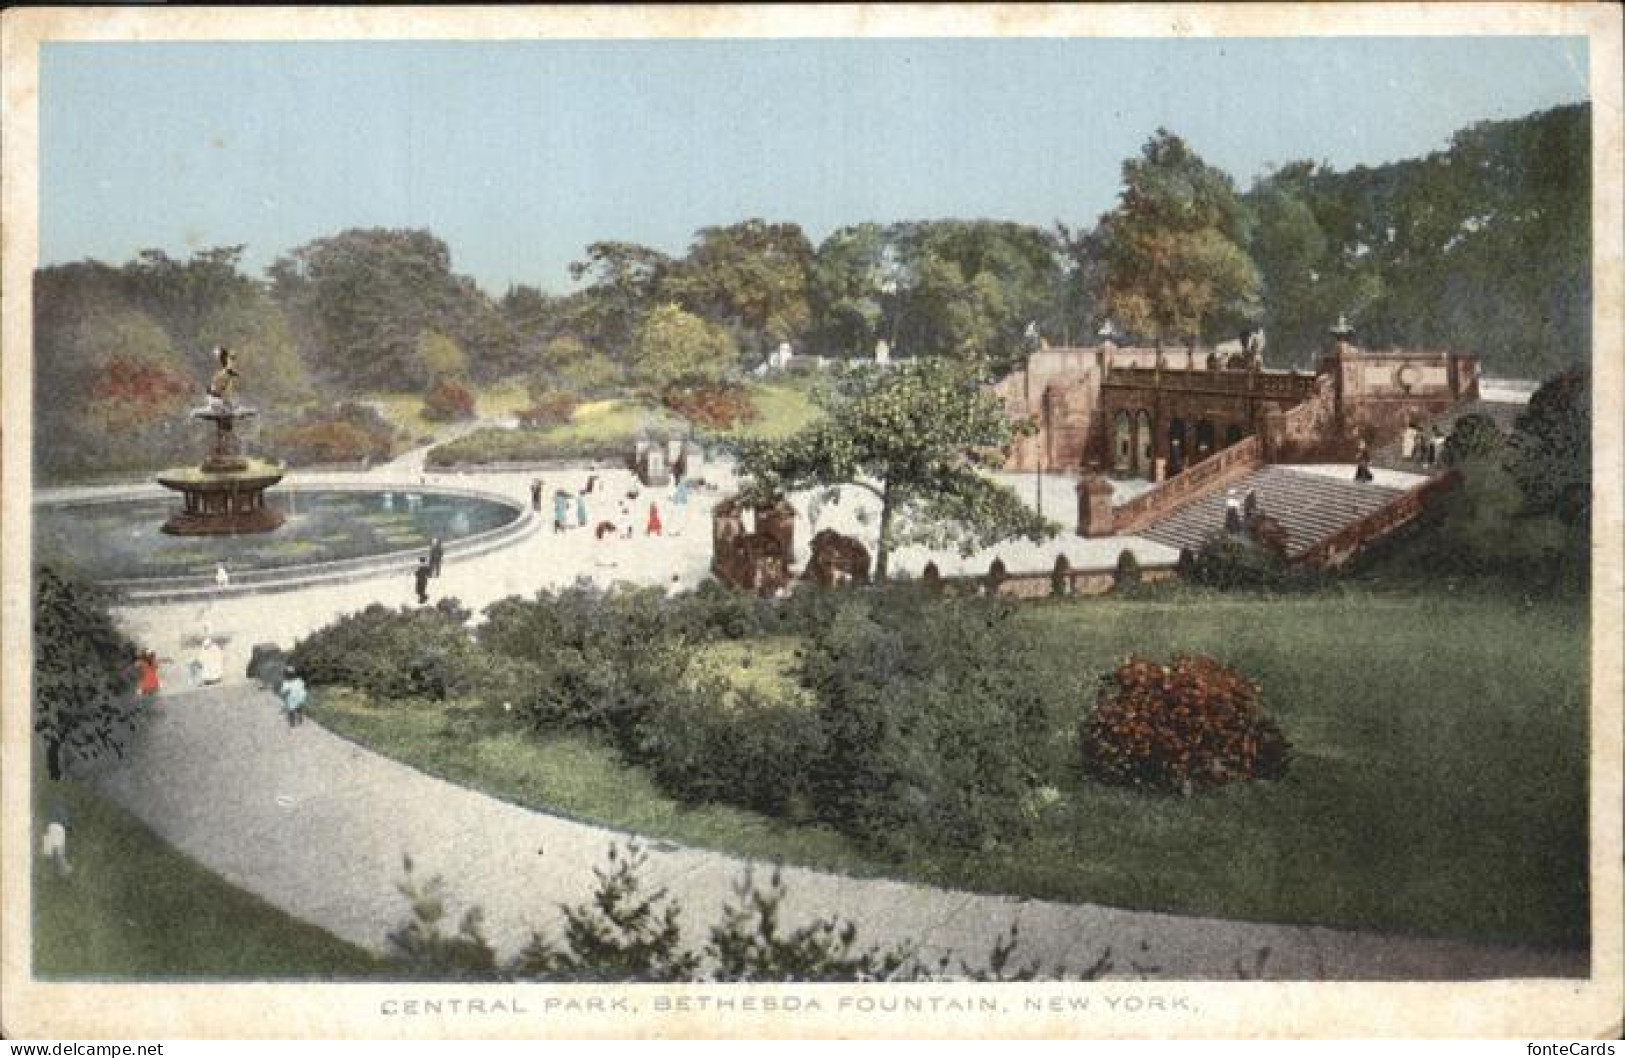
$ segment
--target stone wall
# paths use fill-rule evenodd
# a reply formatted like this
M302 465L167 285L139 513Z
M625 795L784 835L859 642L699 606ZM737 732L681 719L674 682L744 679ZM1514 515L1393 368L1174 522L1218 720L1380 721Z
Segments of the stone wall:
M1320 372L1331 379L1336 391L1337 433L1343 438L1361 438L1374 447L1394 442L1407 424L1445 411L1456 404L1479 398L1479 375L1476 357L1465 354L1441 351L1376 351L1363 349L1342 340L1319 363Z

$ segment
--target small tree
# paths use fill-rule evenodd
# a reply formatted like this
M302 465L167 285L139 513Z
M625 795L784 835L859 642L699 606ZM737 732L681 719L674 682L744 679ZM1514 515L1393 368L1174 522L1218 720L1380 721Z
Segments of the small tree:
M1142 572L1138 559L1132 550L1125 548L1119 553L1113 575L1113 591L1122 594L1130 594L1139 588L1142 582Z
M448 915L443 880L438 877L420 883L413 875L414 866L410 855L403 859L405 877L398 887L411 908L411 918L387 936L389 954L415 978L439 980L489 980L501 977L494 950L482 933L483 913L478 907L467 909L455 933L447 933L442 924Z
M423 417L432 421L454 421L472 419L475 413L475 396L463 383L448 377L441 377L431 385L424 398Z
M1527 508L1534 513L1552 513L1570 526L1584 522L1589 515L1591 495L1591 389L1589 372L1571 369L1544 383L1532 397L1526 410L1518 417L1510 443L1511 453L1507 467L1523 494Z
M787 894L780 869L774 868L768 888L758 887L749 869L735 885L736 902L725 907L722 922L712 929L707 953L716 965L715 975L722 981L807 982L878 981L919 978L919 967L906 947L900 946L887 950L858 948L856 924L836 917L825 917L786 933L781 931L781 907ZM1002 967L1010 953L994 949Z
M132 672L135 646L118 630L109 612L107 595L94 586L52 566L42 566L36 571L34 609L34 729L44 742L47 773L53 781L63 776L63 752L70 749L78 759L93 759L110 751L121 754L124 741L139 719Z
M432 381L441 378L461 379L466 377L468 369L467 357L456 341L437 331L429 330L420 334L417 344L417 353L424 376Z
M760 499L812 488L852 485L870 493L881 502L874 578L885 580L891 553L903 538L939 546L956 543L967 553L1017 536L1037 541L1053 535L1056 528L1025 505L1013 492L978 472L978 464L1009 443L1015 428L998 400L986 391L975 365L932 360L907 362L886 373L853 373L831 403L825 418L784 439L736 440L740 474L752 483L748 491Z
M1492 459L1500 455L1504 448L1506 440L1493 420L1483 414L1473 413L1461 417L1456 421L1444 446L1443 459L1448 465L1459 466L1473 460Z
M664 888L648 892L640 875L646 864L646 855L634 844L623 850L616 846L609 848L607 868L593 870L599 885L590 903L562 909L566 921L563 948L556 947L541 935L534 935L515 965L518 976L557 980L611 981L684 981L697 977L699 957L681 949L680 907L668 900Z
M669 303L652 310L639 325L633 335L630 352L632 371L637 381L652 391L661 392L670 386L717 383L738 366L738 351L734 340L726 331Z

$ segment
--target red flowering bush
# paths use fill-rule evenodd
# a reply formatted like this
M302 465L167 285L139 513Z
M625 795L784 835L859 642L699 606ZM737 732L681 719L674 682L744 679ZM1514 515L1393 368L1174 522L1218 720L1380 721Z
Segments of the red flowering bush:
M738 385L707 385L703 386L670 386L662 393L662 401L666 407L696 425L712 429L727 429L739 423L755 421L760 415L748 390Z
M1104 679L1092 712L1084 720L1079 734L1084 767L1090 775L1107 782L1186 792L1193 788L1217 787L1233 781L1278 778L1286 769L1291 746L1277 725L1259 707L1259 688L1241 674L1211 658L1178 656L1170 666L1132 655Z
M335 406L308 409L295 421L268 426L261 445L267 453L292 465L357 462L364 459L386 460L394 454L397 444L397 431L374 409L362 404L346 402Z
M532 405L517 414L522 426L535 428L561 424L569 422L580 402L576 396L568 391L556 389L533 389L531 393Z
M475 414L475 396L465 385L451 378L442 377L436 380L425 395L422 416L431 421L450 421L471 419Z

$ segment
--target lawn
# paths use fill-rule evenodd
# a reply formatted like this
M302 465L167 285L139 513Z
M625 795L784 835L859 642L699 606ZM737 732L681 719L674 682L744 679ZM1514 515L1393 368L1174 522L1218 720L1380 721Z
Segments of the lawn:
M1582 946L1587 934L1585 613L1575 603L1377 593L1354 587L1322 595L1271 598L1203 596L1166 600L1084 600L1033 604L1020 617L1057 671L1103 673L1130 650L1161 657L1183 652L1209 652L1255 678L1296 750L1287 778L1186 798L1141 794L1065 776L1031 840L981 852L919 853L899 863L877 861L825 826L794 825L725 806L681 807L598 742L579 736L532 739L476 706L397 703L379 708L350 693L323 692L314 712L330 728L413 765L511 801L648 835L747 855L858 873L878 873L973 889L1142 909L1563 946ZM710 648L701 663L761 687L791 678L794 641L775 639L745 668L739 644ZM1054 737L1070 747L1075 716Z
M53 812L67 812L71 871L63 877L36 855L33 874L34 973L40 977L154 978L372 978L391 972L383 960L292 917L236 887L171 848L134 817L79 782L37 780L35 834Z

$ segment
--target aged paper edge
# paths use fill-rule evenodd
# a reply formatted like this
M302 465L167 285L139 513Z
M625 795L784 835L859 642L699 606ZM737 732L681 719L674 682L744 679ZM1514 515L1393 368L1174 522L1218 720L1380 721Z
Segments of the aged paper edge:
M1053 5L769 7L174 9L135 8L15 9L4 12L3 355L0 473L5 520L0 543L0 627L3 631L0 743L4 825L0 829L0 1033L8 1037L126 1038L949 1037L1613 1037L1619 1034L1622 989L1621 786L1622 498L1622 348L1625 290L1622 286L1621 20L1618 8L1596 5L1214 4L1063 7ZM29 676L31 276L37 261L37 71L40 45L68 41L439 39L1087 36L1104 37L1431 35L1577 35L1588 38L1593 113L1595 481L1592 658L1592 975L1589 980L1449 983L1129 984L782 986L491 986L336 984L161 984L51 983L32 980L29 969ZM988 1016L959 1012L854 1016L834 1012L839 998L992 997L1017 1010L1025 998L1091 996L1088 1015ZM508 1000L540 1013L547 998L628 998L639 1010L629 1015L558 1013L502 1019L385 1016L383 1002L411 998ZM655 995L820 1000L818 1017L736 1011L725 1016L654 1012ZM1155 1016L1106 1009L1107 997L1183 997L1196 1014Z

